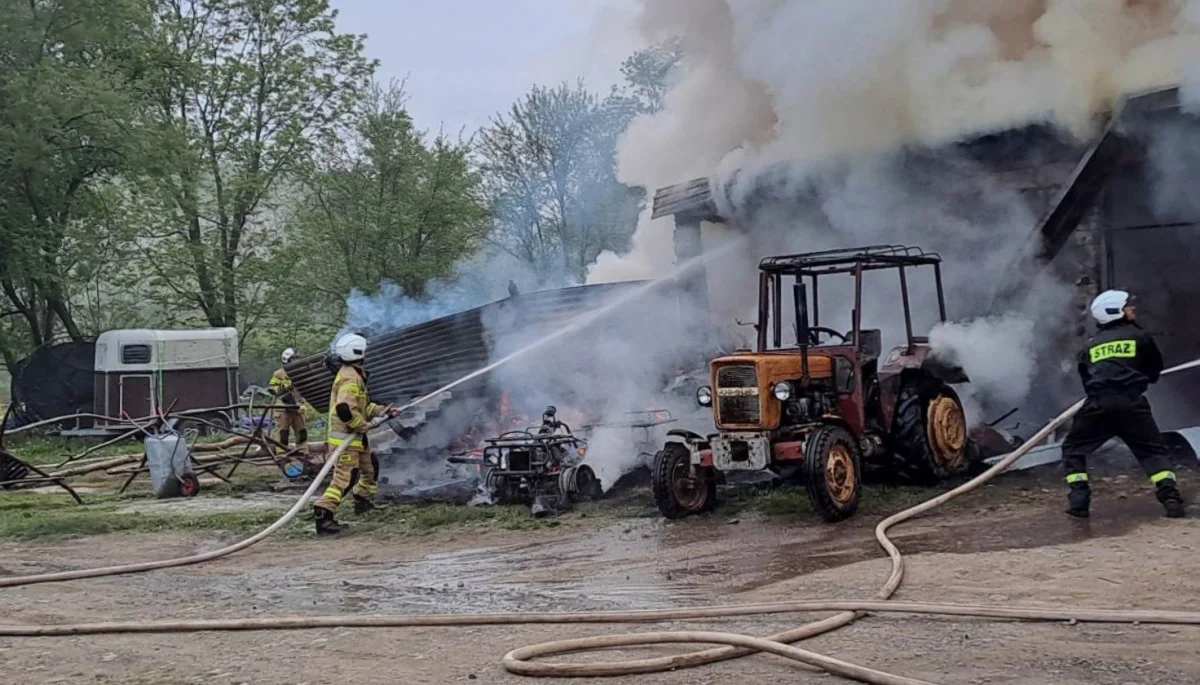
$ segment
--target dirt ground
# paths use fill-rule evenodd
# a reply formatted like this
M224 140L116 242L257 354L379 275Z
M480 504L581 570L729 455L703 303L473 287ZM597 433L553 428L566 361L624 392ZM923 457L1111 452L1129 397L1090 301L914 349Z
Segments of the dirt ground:
M652 516L630 519L591 517L555 529L521 532L440 531L426 537L391 540L351 536L327 542L276 541L207 565L122 577L0 591L0 623L49 623L375 612L458 612L644 608L824 597L867 598L875 592L889 569L871 535L881 513L829 527L805 518L712 517L667 524ZM1056 473L1014 474L934 514L898 528L893 536L909 559L905 584L896 597L908 600L1102 608L1200 609L1200 519L1164 520L1148 486L1133 476L1108 477L1097 481L1093 517L1084 523L1062 515L1062 494ZM797 625L808 617L780 616L651 626L550 626L516 628L352 630L0 639L6 683L222 684L522 682L499 667L500 657L511 649L558 638L670 628L712 629L764 635ZM803 646L846 660L935 683L1112 685L1138 683L1191 685L1200 681L1200 628L1010 623L887 615L870 617ZM228 540L178 535L127 535L44 543L0 543L0 574L22 574L177 556L212 548ZM842 682L774 658L755 656L693 670L629 678L647 684ZM687 647L605 654L606 659L672 653Z

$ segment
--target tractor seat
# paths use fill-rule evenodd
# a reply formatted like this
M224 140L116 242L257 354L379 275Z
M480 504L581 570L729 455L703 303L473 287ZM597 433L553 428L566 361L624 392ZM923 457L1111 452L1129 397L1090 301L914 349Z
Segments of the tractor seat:
M875 360L881 356L882 352L882 335L880 329L864 329L860 331L860 340L862 353L864 361Z

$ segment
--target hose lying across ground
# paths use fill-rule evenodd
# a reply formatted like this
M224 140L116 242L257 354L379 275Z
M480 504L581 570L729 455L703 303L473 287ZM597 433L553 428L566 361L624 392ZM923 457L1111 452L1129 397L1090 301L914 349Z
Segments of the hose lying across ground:
M0 588L129 574L196 564L224 557L254 545L273 534L293 519L309 501L349 444L347 441L328 456L324 465L309 487L297 501L281 518L255 535L227 547L191 556L165 560L116 566L6 578L0 578Z
M843 627L869 612L938 615L1013 620L1200 625L1200 612L1141 610L1117 611L978 606L937 603L909 603L888 601L903 581L904 556L886 534L891 527L921 515L978 488L1013 465L1083 407L1081 400L1054 419L1013 453L971 481L878 523L874 536L891 559L892 572L873 600L794 601L647 611L473 615L361 615L149 622L118 622L48 626L0 626L0 637L27 637L130 633L306 629L341 627L372 628L543 624L659 622L799 612L839 611L836 615L764 638L717 632L689 631L625 634L556 641L515 650L504 656L503 665L510 672L530 676L623 676L693 667L764 651L817 667L834 674L877 685L930 685L921 681L876 671L791 646L789 644ZM291 520L308 501L340 455L340 449L331 454L317 478L292 509L264 531L237 544L208 553L160 562L0 579L0 588L123 574L198 563L231 554L261 541ZM584 651L672 643L718 644L722 647L672 656L621 662L551 663L531 661L536 658ZM1166 375L1200 366L1200 359L1162 372Z

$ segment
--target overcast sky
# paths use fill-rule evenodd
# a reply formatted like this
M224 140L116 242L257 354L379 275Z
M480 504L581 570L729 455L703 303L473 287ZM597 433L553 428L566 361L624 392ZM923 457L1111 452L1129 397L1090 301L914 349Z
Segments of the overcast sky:
M406 79L410 111L420 127L434 132L440 127L453 134L464 128L467 136L497 111L505 110L534 84L551 84L583 77L593 90L605 90L619 78L619 62L639 45L632 24L635 0L330 0L340 12L339 29L367 35L367 54L381 61L379 80Z

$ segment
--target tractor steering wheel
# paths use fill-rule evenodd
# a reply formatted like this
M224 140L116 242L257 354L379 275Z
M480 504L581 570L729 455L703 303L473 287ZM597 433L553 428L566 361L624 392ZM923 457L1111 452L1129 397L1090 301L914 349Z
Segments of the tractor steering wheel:
M809 332L810 344L816 346L820 346L819 335L821 333L829 334L829 336L838 338L843 345L846 341L846 336L836 330L824 327L810 327Z

